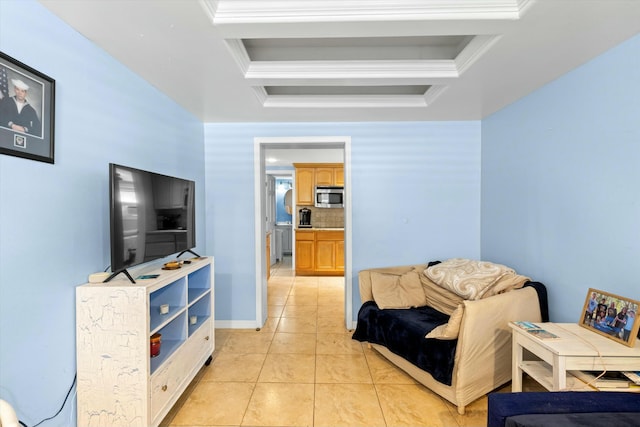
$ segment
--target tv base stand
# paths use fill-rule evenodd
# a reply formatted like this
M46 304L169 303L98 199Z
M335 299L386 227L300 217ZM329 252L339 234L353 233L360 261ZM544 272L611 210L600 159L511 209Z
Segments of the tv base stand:
M126 269L122 269L112 273L109 277L104 280L103 283L106 283L110 281L114 278L121 273L125 274L130 281L130 282L134 284L136 283L135 281L130 274Z

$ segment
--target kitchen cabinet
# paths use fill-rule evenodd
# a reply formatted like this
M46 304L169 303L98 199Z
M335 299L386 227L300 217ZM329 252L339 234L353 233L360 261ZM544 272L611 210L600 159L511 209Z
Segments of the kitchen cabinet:
M296 275L314 275L315 231L303 230L296 230L296 253L295 255L296 259L295 263Z
M296 205L303 206L310 206L314 205L315 190L314 186L315 180L315 168L311 167L305 167L297 168L295 169L296 179L296 185L295 189L296 193Z
M315 172L315 186L344 186L344 170L342 165L338 166L334 166L328 165L329 166L316 167Z
M315 270L316 274L344 274L344 231L316 231L315 260Z
M344 186L344 169L342 164L338 163L294 163L296 178L296 205L303 206L313 206L315 198L315 186Z
M344 275L344 232L340 230L296 230L296 275Z
M214 270L213 257L194 259L177 270L150 270L158 277L149 279L139 279L133 284L127 279L115 279L107 283L90 283L76 287L77 422L77 426L158 426L203 366L209 364L214 348ZM160 338L158 353L151 351L151 343ZM166 311L160 309L166 305Z
M344 274L345 263L344 256L344 233L342 233L342 240L336 241L335 245L336 249L336 254L335 269L342 274Z

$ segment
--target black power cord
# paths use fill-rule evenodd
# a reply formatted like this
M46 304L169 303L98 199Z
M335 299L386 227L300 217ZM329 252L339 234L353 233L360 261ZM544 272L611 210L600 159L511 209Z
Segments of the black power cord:
M74 374L74 378L72 383L62 404L60 408L55 415L52 416L44 419L39 422L32 427L36 427L38 426L44 422L52 419L58 416L62 411L76 382L77 378L77 374L78 373ZM24 427L28 427L26 424L21 421L18 422Z

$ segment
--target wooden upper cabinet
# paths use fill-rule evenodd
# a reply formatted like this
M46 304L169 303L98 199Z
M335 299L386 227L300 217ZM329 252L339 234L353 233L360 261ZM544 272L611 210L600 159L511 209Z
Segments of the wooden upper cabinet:
M344 186L344 168L342 167L336 167L338 168L334 168L334 178L335 186Z
M342 164L338 163L294 163L296 178L296 205L306 206L310 206L314 205L315 195L315 186L344 186L344 169Z
M317 167L315 170L315 186L333 186L335 182L334 173L334 168L330 167Z
M314 196L315 188L314 190L315 176L315 168L304 167L304 168L295 168L296 176L296 205L309 206L314 204Z

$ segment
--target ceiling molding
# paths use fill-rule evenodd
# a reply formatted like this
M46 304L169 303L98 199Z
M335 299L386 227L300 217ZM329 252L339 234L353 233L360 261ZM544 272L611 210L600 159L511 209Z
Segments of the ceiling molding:
M320 95L306 96L292 96L280 95L272 96L268 95L263 87L255 87L253 88L259 100L265 108L383 108L423 108L427 107L439 97L448 87L443 85L441 86L431 86L424 95L383 95L325 96Z
M266 108L416 108L418 107L423 108L427 106L426 101L424 96L417 95L397 96L325 96L317 95L315 96L269 96L263 105Z
M242 42L242 40L238 39L224 39L225 43L233 58L240 68L244 76L249 69L251 64L251 60Z
M213 16L213 24L219 25L303 22L385 21L458 20L516 20L520 18L522 9L530 0L506 0L382 0L309 0L305 1L293 0L276 0L267 2L263 0L201 0L208 14Z
M501 37L493 35L491 36L475 36L470 42L455 58L455 63L459 74L461 75L496 43Z
M355 84L372 84L369 80L381 79L402 80L411 79L423 82L429 79L446 79L457 78L459 74L454 60L418 61L405 60L407 61L284 61L252 62L245 73L245 78L254 82L265 80L272 82L293 80L297 79L310 81L315 80L329 81L334 80L342 80L349 81L359 80L363 82ZM314 84L310 82L305 84Z
M218 6L218 0L198 0L198 2L202 8L205 12L212 24L214 24L214 19L216 15Z

